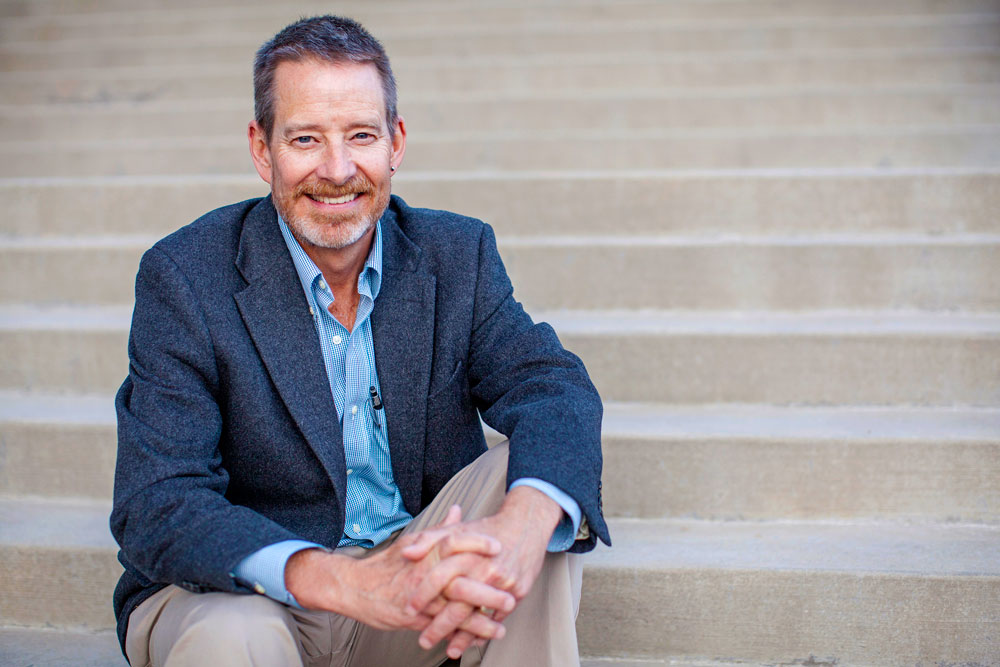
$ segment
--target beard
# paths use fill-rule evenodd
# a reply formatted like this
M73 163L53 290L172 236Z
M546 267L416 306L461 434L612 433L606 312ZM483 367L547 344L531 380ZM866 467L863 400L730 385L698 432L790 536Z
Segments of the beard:
M380 191L363 173L359 173L346 183L339 186L321 182L300 184L290 193L273 193L272 197L275 208L297 238L304 240L314 246L331 249L342 249L356 243L376 224L388 205L389 193L387 189ZM330 213L325 214L313 210L302 214L295 212L295 204L312 195L328 198L338 198L352 193L366 197L368 205L362 210L344 214Z

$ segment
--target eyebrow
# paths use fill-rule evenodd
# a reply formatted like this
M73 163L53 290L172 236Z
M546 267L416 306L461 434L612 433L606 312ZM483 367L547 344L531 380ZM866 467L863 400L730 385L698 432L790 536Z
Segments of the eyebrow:
M285 128L282 133L284 136L306 131L322 132L324 128L321 124L314 123L291 124ZM363 129L371 129L382 130L383 126L381 118L371 117L373 118L364 119L353 122L347 127L348 130Z
M319 124L311 123L292 125L285 127L282 133L286 135L304 131L319 131L322 129Z

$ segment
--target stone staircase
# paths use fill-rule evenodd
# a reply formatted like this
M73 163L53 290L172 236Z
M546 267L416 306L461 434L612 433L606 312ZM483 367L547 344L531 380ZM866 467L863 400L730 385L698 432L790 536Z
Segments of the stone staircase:
M115 452L113 393L127 372L125 347L137 258L158 238L214 207L267 192L251 167L243 134L251 112L250 58L261 41L300 15L334 11L359 18L386 44L397 74L411 142L395 188L410 203L473 214L493 224L520 299L585 360L605 400L605 502L616 546L589 556L578 636L587 665L1000 665L1000 0L440 0L327 3L200 0L24 0L0 1L0 292L0 665L123 665L113 634L110 595L119 571L107 526Z

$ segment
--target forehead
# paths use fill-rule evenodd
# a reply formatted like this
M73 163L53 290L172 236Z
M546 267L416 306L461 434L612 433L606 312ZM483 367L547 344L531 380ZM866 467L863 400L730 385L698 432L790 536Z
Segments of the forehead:
M383 122L384 108L382 85L377 69L373 64L343 63L333 63L312 58L296 61L283 61L276 66L273 83L275 121L279 124L291 118L306 115L320 115L327 116L341 114L376 113Z

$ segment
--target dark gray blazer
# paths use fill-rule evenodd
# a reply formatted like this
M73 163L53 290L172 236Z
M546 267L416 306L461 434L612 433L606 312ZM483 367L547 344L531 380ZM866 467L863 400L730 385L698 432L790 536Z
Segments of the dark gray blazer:
M228 574L241 559L272 542L297 538L335 547L343 532L346 476L342 436L311 315L269 197L219 208L159 242L143 256L136 281L136 301L129 342L130 371L116 398L119 444L111 525L125 570L113 598L122 642L131 610L169 582L191 591L249 592ZM534 324L515 300L489 225L447 212L411 208L395 196L382 219L384 277L371 319L394 474L407 510L415 516L456 472L486 450L479 418L510 438L509 482L522 477L539 477L564 490L578 502L590 526L590 540L577 542L573 551L591 550L597 537L610 544L600 505L602 404L579 358L564 350L548 324Z

